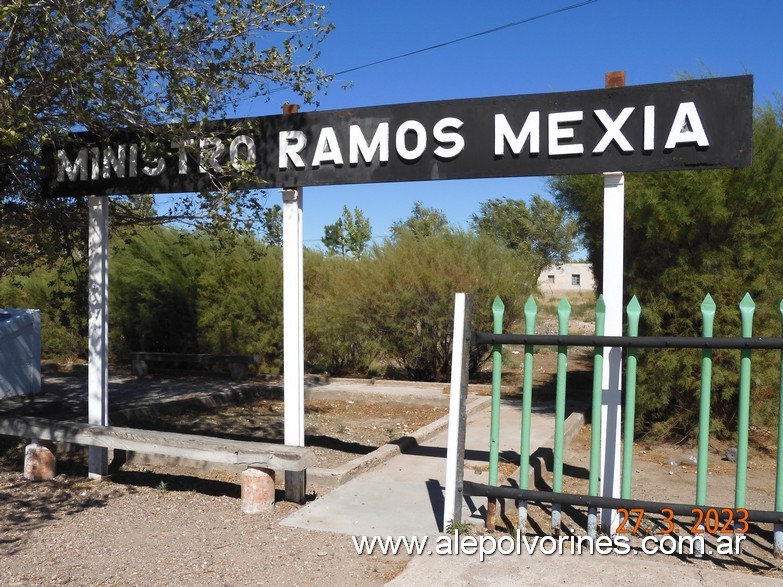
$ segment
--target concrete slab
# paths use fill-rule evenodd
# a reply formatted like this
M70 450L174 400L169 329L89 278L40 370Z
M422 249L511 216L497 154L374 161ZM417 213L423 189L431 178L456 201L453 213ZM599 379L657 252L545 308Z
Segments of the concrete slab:
M360 475L312 502L282 521L283 525L354 535L433 535L442 530L442 521L447 442L447 431L445 427L427 441L408 448L405 452ZM490 407L486 403L483 408L468 417L466 432L466 479L487 482L490 415ZM501 406L500 450L502 459L512 462L519 462L521 411L520 402L504 401ZM545 405L536 406L532 419L531 451L552 446L554 425L553 407ZM486 498L466 498L463 507L463 520L481 525L486 507ZM569 419L568 428L576 432L584 421L582 412L573 412Z

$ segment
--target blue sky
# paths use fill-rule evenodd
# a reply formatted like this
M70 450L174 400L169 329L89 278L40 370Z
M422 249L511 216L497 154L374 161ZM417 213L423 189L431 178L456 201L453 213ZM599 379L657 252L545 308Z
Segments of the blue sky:
M783 38L780 29L783 18L783 3L778 0L600 0L574 9L480 37L340 76L320 101L319 110L450 99L570 91L604 87L604 73L617 70L626 71L628 85L674 81L684 72L729 76L749 73L755 75L754 98L757 104L774 100L774 93L783 91ZM474 0L397 0L393 2L334 0L327 15L336 28L323 44L320 65L327 72L345 70L577 4L579 0L508 0L478 3ZM465 227L483 200L500 197L528 199L535 193L547 194L545 178L437 181L305 188L304 195L304 245L318 247L324 226L339 218L343 206L358 207L370 218L375 239L388 235L390 223L408 216L415 201L443 210L452 224ZM256 100L244 103L239 115L260 116L279 113L282 102L297 102L296 96L284 91L272 94L272 101ZM269 204L281 201L279 192L269 191Z

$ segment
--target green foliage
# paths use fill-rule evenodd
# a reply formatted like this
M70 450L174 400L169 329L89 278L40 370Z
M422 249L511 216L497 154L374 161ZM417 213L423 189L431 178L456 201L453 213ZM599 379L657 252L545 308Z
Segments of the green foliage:
M77 314L72 303L74 289L79 283L75 275L66 263L62 262L56 269L37 269L24 276L14 278L7 276L0 278L0 307L34 308L41 310L42 359L69 362L83 356L86 348L86 312L81 315Z
M700 303L709 292L717 304L714 336L739 336L738 304L747 290L757 304L753 335L779 336L781 327L778 305L783 295L783 257L779 252L783 247L783 168L783 128L780 109L769 106L759 109L755 117L753 166L749 169L636 174L626 175L625 275L627 296L636 294L643 308L639 334L696 336L701 333ZM640 351L638 417L642 430L682 436L695 435L698 410L700 353L692 351ZM553 178L550 185L558 202L575 214L586 239L587 249L599 284L602 278L601 254L602 226L602 180L598 176ZM713 428L723 435L735 429L739 361L737 352L715 352L713 384ZM758 423L768 422L773 414L778 381L775 353L754 353L754 417Z
M329 253L333 255L360 257L365 252L372 237L371 224L362 211L355 207L352 213L347 206L343 206L342 216L334 223L324 227L324 236L321 240Z
M512 249L530 258L535 270L534 285L542 269L552 265L561 265L569 261L570 256L577 248L577 223L567 215L565 210L538 195L533 195L529 209L524 201L506 198L489 200L481 204L479 213L472 216L473 228L480 233L491 236Z
M424 207L421 202L416 202L412 210L411 214L407 219L394 222L391 227L392 240L396 240L407 234L412 234L413 236L421 238L445 233L449 231L449 226L445 214L440 210L433 208Z
M61 141L72 130L88 130L102 137L124 129L158 132L162 142L177 140L184 126L224 116L240 98L269 95L270 88L287 87L309 103L330 79L316 68L319 45L333 27L324 20L324 8L304 0L265 2L254 0L229 0L217 2L131 0L124 2L53 0L17 0L0 4L0 276L25 276L43 267L65 273L56 279L67 286L51 289L50 311L77 338L84 336L83 323L68 324L68 316L86 317L86 198L40 199L42 144ZM111 204L112 232L125 225L146 225L177 221L220 234L264 228L271 244L277 244L276 214L266 212L263 193L222 190L170 199L170 209L156 213L149 196L113 196Z
M448 379L452 341L454 293L471 292L474 298L474 328L490 332L492 321L490 307L495 296L500 295L506 303L506 324L514 323L520 318L521 302L529 291L531 269L523 258L491 239L466 232L451 231L422 237L413 232L400 234L396 239L374 249L372 263L368 265L362 324L377 341L381 355L401 369L412 379L442 381ZM488 349L473 349L471 357L471 372L475 373L488 356Z
M179 231L150 227L138 230L133 236L114 245L110 262L110 347L115 353L124 351L197 352L197 279L202 258L195 254L195 241L192 235Z
M333 375L342 376L371 374L373 361L378 354L377 345L374 338L363 323L361 312L370 288L366 282L367 266L371 261L364 258L356 260L321 253L316 251L307 251L304 264L305 276L305 356L308 367L315 372L326 371Z
M201 255L202 267L198 280L197 320L200 352L262 354L263 367L276 371L281 365L282 343L282 250L275 247L266 247L251 237L244 237L236 247L224 249L216 239L205 239Z
M177 230L153 227L139 230L123 243L115 246L110 265L110 290L111 350L115 355L125 351L193 352L259 354L266 369L275 370L279 367L282 343L282 262L280 248L266 246L251 237L238 237L229 248L217 237Z

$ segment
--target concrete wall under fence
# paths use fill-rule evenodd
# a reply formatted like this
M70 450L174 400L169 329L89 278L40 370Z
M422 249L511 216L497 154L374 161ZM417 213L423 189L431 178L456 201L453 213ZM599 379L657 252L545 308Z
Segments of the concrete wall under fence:
M0 308L0 398L22 395L31 395L41 392L41 327L39 310L7 309Z
M560 266L551 266L544 269L538 279L538 288L542 294L557 294L575 292L593 292L595 286L593 273L591 265L587 263L567 263Z

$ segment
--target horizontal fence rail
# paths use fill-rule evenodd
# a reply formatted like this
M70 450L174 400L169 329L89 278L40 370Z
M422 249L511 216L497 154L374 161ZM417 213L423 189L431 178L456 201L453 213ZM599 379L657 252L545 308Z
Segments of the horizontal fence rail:
M678 516L693 516L697 510L705 513L712 511L720 512L724 510L736 512L736 509L714 506L706 506L687 504L595 496L533 490L525 490L510 486L494 486L467 481L463 481L463 495L468 496L481 496L520 500L537 503L557 503L565 505L615 509L622 508L630 509L635 508L641 509L648 513L660 513L664 509L668 509ZM783 512L777 512L762 510L743 509L747 514L746 520L750 522L769 523L783 523Z
M559 335L541 334L537 335L517 334L498 334L475 332L473 341L473 345L514 345L557 346L607 347L673 349L757 349L764 350L783 349L783 337L755 337L751 338L731 337L716 337L712 338L657 336L602 336L580 335Z

